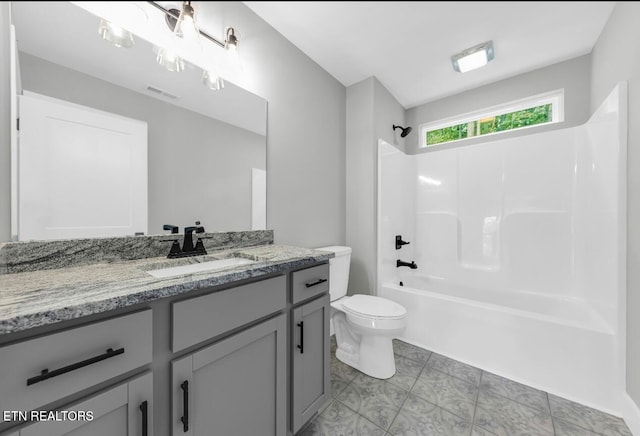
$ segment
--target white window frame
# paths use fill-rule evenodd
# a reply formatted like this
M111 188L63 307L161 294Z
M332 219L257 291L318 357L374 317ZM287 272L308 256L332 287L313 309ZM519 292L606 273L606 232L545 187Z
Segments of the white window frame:
M482 138L498 135L508 132L518 131L524 129L557 123L564 121L564 88L555 90L502 104L490 107L460 115L454 118L445 119L419 125L420 135L420 139L419 148L427 148L439 146L443 146L473 139ZM516 128L499 132L495 132L477 136L473 136L435 144L427 144L427 132L437 130L448 127L480 120L480 119L487 118L549 104L552 104L552 120L549 122Z

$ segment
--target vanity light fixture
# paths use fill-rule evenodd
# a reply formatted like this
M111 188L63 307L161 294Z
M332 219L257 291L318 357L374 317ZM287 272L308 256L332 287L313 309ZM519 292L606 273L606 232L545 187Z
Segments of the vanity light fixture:
M177 72L184 70L185 66L184 56L203 67L202 83L212 90L219 90L224 88L224 81L219 71L225 71L229 64L237 63L236 54L239 42L239 35L236 29L232 27L225 27L224 32L225 41L221 41L200 30L196 21L196 12L191 1L183 1L180 9L168 9L153 1L148 1L147 3L164 13L164 20L171 33L169 38L165 34L165 40L161 45L154 48L156 55L156 61L170 71ZM136 26L138 15L144 14L144 21L148 21L148 16L138 2L122 2L136 6L132 11L117 16L116 23L125 22L124 28L116 24L110 19L101 19L98 31L102 38L119 47L132 47L134 42L132 33L126 29ZM200 58L204 63L192 60L198 56L202 56L211 50L204 50L202 40L207 40L226 51L231 62L224 61L223 65L215 65L207 59Z
M454 70L458 72L464 73L484 66L494 58L494 50L492 41L489 41L470 48L466 49L459 53L452 56L451 59Z
M101 18L100 22L98 32L101 37L115 46L118 47L130 48L134 45L134 41L132 33L122 27L118 26L107 20Z
M165 15L165 20L169 28L174 34L174 39L176 47L179 42L189 44L196 44L200 46L200 36L222 48L226 49L229 52L236 52L238 45L238 35L236 30L232 27L228 27L224 29L225 41L223 42L211 36L199 29L196 22L195 11L191 5L191 1L185 1L183 2L181 11L174 9L166 9L155 2L149 1L150 4L162 11ZM171 71L180 71L184 68L183 61L177 56L169 56L165 48L158 51L157 61ZM219 90L224 88L224 81L222 77L216 73L216 68L203 69L203 84L212 90ZM173 60L173 58L182 63L180 68Z

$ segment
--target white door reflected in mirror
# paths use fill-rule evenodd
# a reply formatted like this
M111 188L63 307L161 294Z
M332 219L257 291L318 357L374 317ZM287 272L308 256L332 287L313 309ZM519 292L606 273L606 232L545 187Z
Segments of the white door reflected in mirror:
M25 92L20 98L20 120L18 188L18 240L85 238L147 234L147 123L32 93Z

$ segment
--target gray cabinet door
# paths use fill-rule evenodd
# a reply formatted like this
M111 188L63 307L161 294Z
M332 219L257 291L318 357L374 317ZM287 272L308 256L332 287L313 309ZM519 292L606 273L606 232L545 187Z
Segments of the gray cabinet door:
M172 427L174 436L246 436L250 435L271 436L283 436L286 432L286 315L282 314L205 348L172 362Z
M153 380L151 372L127 382L102 392L63 410L68 412L69 419L62 421L42 421L22 428L15 436L145 436L153 436ZM80 412L92 412L92 420L82 420L76 418ZM146 413L141 409L146 405ZM73 416L71 412L77 413ZM144 432L142 426L146 427Z
M329 355L330 351L329 340L329 327L330 305L329 294L293 309L292 326L292 364L293 368L292 427L293 433L297 432L318 410L330 396Z

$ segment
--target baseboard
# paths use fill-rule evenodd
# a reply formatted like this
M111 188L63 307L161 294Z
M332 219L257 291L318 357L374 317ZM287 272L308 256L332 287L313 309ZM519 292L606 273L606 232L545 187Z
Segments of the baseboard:
M622 414L624 420L631 432L635 436L640 436L640 409L630 396L625 392L622 395Z

